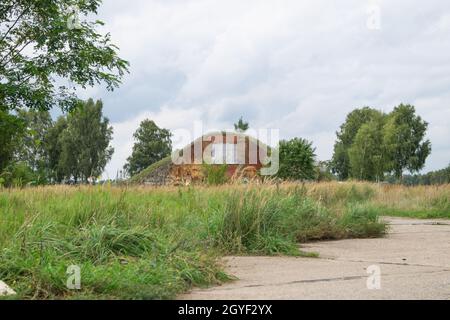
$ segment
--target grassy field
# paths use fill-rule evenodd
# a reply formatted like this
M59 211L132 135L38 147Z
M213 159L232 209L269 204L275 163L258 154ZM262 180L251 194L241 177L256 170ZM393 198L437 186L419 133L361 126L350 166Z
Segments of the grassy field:
M297 243L312 240L383 236L387 226L378 219L379 215L389 215L450 218L450 186L411 188L360 183L287 184L278 185L238 185L211 187L154 188L97 186L93 187L52 187L9 190L0 190L0 279L6 282L19 293L15 298L38 299L169 299L193 286L207 286L230 279L222 270L218 258L225 255L308 255L301 252ZM75 264L81 268L81 290L70 290L66 287L67 267Z

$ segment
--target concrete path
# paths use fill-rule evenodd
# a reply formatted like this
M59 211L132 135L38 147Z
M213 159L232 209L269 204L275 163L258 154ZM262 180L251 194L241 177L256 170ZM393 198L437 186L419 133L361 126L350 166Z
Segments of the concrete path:
M226 270L239 279L215 288L195 289L191 293L180 296L180 299L360 299L450 299L450 220L424 220L393 218L384 218L390 222L390 232L385 238L375 239L356 239L310 243L302 245L302 250L318 252L321 258L269 257L229 257L225 259ZM368 289L368 281L371 288L376 288L380 283L381 289ZM380 277L376 276L379 269ZM373 273L367 274L368 269Z

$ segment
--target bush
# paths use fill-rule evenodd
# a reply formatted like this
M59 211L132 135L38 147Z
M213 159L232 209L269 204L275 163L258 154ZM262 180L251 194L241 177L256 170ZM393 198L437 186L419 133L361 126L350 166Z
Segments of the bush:
M9 166L5 169L3 173L0 174L0 185L6 187L16 187L20 188L29 185L36 185L43 184L47 181L41 181L40 176L36 173L26 164L22 162L17 163Z
M304 139L295 138L288 141L284 140L280 141L279 150L279 169L277 175L279 178L289 180L313 180L316 175L314 162L315 156L315 150L312 146L312 143Z

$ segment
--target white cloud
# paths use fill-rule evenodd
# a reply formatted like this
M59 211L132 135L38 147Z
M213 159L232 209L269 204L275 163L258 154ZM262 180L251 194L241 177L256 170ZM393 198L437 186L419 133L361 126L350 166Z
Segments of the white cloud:
M297 136L312 139L320 159L330 158L334 141L334 133L350 111L357 107L368 105L388 111L401 102L415 104L420 115L430 123L429 136L435 150L427 162L427 169L436 169L447 165L450 160L449 133L450 89L450 3L437 0L426 1L363 1L357 0L335 1L324 0L296 1L292 0L272 1L153 0L115 1L104 2L99 14L121 50L121 55L131 62L131 74L125 78L123 87L111 94L100 91L91 93L105 101L105 112L112 120L115 130L114 146L117 151L107 169L110 176L120 168L131 151L132 135L141 120L147 117L153 119L158 125L172 129L191 127L194 120L202 120L207 127L228 128L242 115L249 120L253 128L264 127L280 128L282 138ZM378 5L380 9L380 30L369 30L366 25L368 17L366 9L371 5Z

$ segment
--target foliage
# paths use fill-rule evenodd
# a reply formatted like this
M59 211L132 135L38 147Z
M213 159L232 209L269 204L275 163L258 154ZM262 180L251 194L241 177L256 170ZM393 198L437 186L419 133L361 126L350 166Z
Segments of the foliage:
M69 11L70 6L78 8L79 14L90 16L96 13L101 1L97 0L75 0L71 1L53 0L30 1L26 0L2 0L0 6L0 110L18 110L26 108L44 110L48 110L57 105L64 110L69 110L77 106L79 102L76 96L76 86L83 88L105 82L107 89L112 90L119 85L121 77L127 72L128 62L116 56L118 49L111 41L109 33L102 35L95 30L99 27L104 25L102 21L79 21L78 25L70 24L78 13ZM61 80L67 80L67 85Z
M19 137L20 138L24 132L24 125L23 121L16 116L12 115L7 111L3 110L0 106L0 173L8 166L10 162L13 158L14 153L18 146Z
M170 299L194 286L203 286L218 283L227 279L215 259L226 254L280 254L301 255L296 242L314 239L378 236L384 234L385 224L377 221L377 216L363 209L349 210L346 203L330 202L325 206L314 194L313 186L307 189L292 184L274 188L270 185L223 186L217 187L162 188L158 189L137 187L129 188L90 186L76 188L62 187L27 188L20 190L0 190L0 279L13 285L19 298L36 299L69 298L144 299ZM81 290L69 290L66 286L67 276L66 271L69 265L80 265L82 278ZM365 191L356 184L357 194L365 195ZM357 198L360 202L362 207L365 199Z
M331 163L333 172L341 179L353 178L363 180L380 181L384 180L386 174L394 173L397 179L401 178L404 171L415 172L423 168L426 159L431 151L431 144L429 140L424 140L428 124L416 115L414 106L401 104L387 115L379 111L366 107L352 111L347 117L345 122L337 134L337 140L335 144L333 158Z
M130 176L134 176L151 165L170 155L172 149L171 134L169 130L160 128L156 125L154 121L147 119L141 122L140 126L134 134L135 143L133 147L132 155L127 160L127 164L125 165L125 169Z
M319 182L330 181L336 180L336 177L334 176L330 167L330 161L318 161L316 165L315 166L315 180Z
M48 157L48 163L49 179L58 183L62 182L65 176L65 171L62 162L60 166L60 161L63 147L61 138L64 131L67 130L68 123L67 122L67 118L63 116L60 116L53 125L48 131L46 135L45 143L45 147Z
M354 139L354 141L348 151L350 166L350 176L361 180L380 181L384 180L384 173L387 169L386 151L383 142L383 133L384 117L380 116L362 125Z
M249 123L244 121L242 117L240 117L237 123L234 124L234 127L237 132L241 132L242 133L248 130L249 126Z
M446 167L446 168L434 171L431 171L427 173L423 174L408 175L404 175L400 181L394 176L389 177L388 181L392 183L401 183L405 185L435 185L450 184L450 165Z
M45 177L41 176L30 168L27 163L21 162L17 162L9 165L0 175L1 183L0 185L4 187L16 187L20 188L29 185L37 185L46 183Z
M310 180L315 178L315 167L314 163L315 159L315 150L312 146L312 143L304 139L298 138L294 138L288 141L284 140L280 141L279 148L279 159L280 166L277 175L279 178L293 180Z
M73 178L76 183L79 179L85 183L91 178L96 179L103 171L107 163L111 158L114 150L109 145L112 138L113 131L108 119L102 115L103 103L100 101L95 102L91 98L67 116L67 128L62 132L60 137L61 149L60 158L58 164L58 169L62 171L66 179Z
M418 171L423 168L426 159L431 152L431 144L429 140L424 140L428 124L415 114L415 110L414 106L401 104L393 110L389 116L384 131L384 143L386 146L389 159L390 168L397 178L401 178L405 169L411 172Z
M30 169L38 175L42 177L41 180L45 181L49 176L49 159L46 144L47 133L53 126L53 122L49 112L48 111L24 110L18 110L18 117L25 123L26 131L21 137L21 141L18 141L18 146L15 157L15 160L27 164Z
M360 128L365 124L381 117L382 113L379 111L369 107L362 107L364 108L354 110L347 115L345 122L341 125L340 130L337 134L337 140L334 146L334 152L331 164L333 172L337 174L340 179L344 180L350 177L350 166L349 151Z
M10 163L0 169L0 173L4 176L4 185L11 186L15 185L20 186L30 183L37 184L44 184L48 182L50 177L49 164L48 166L49 159L46 146L46 137L48 130L52 129L53 123L48 111L20 110L13 115L3 119L3 125L11 124L13 133L9 132L3 128L2 140L6 140L12 134L14 138L9 142L3 141L5 146L3 150L4 154L8 154Z

